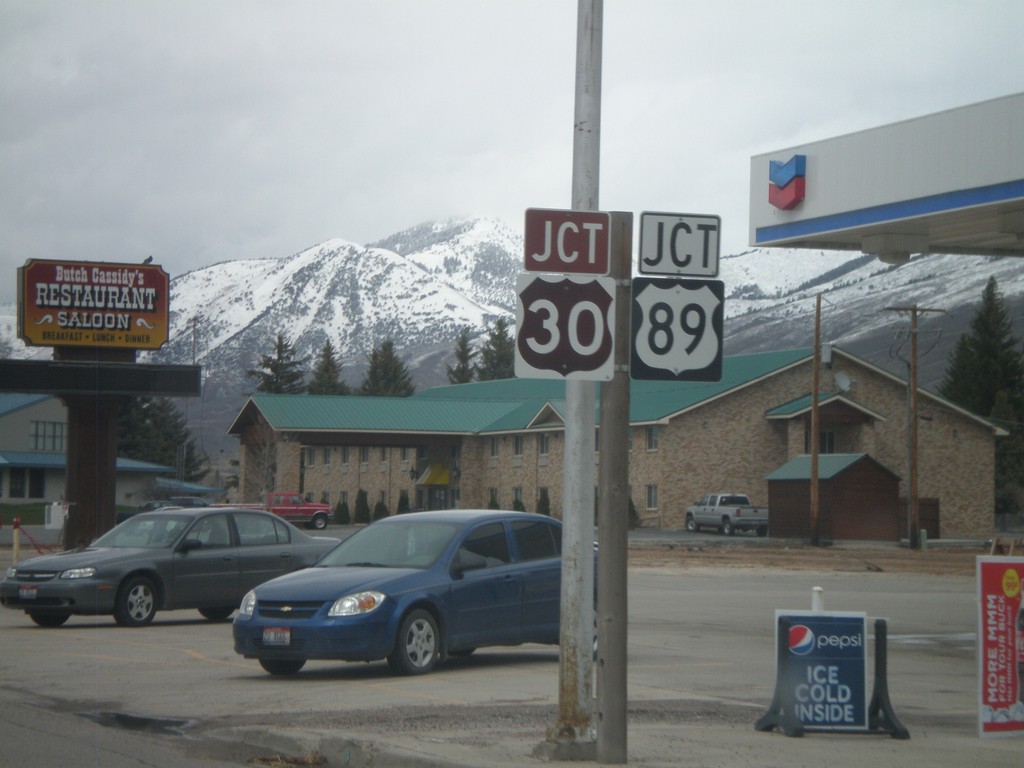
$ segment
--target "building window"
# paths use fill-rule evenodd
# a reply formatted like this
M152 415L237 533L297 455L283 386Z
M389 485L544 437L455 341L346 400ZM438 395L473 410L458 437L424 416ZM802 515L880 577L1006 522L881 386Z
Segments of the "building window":
M326 466L331 464L331 447L323 447L322 452L322 464Z
M499 453L499 438L494 436L490 437L490 457L494 458L498 457Z
M330 504L329 491L321 491L321 496L320 503L326 504Z
M379 493L378 503L382 505L386 505L386 491L381 490Z
M408 461L409 457L409 448L405 446L400 448L400 461Z
M381 446L379 451L380 461L382 463L387 461L387 447Z
M65 450L64 438L65 424L60 422L31 421L31 436L32 450L43 452L61 452Z
M343 464L350 464L350 447L346 445L341 447L341 460Z
M339 495L339 503L341 504L348 505L348 491L341 491Z
M656 510L658 507L658 488L656 484L648 484L646 487L646 510Z
M650 426L646 428L646 449L649 451L654 451L658 449L659 445L659 426Z
M316 455L315 448L311 447L307 447L305 450L305 466L311 466L315 465L315 459Z
M500 508L498 497L498 489L494 487L490 487L488 490L488 506L492 508Z
M514 504L523 505L523 491L521 486L517 486L513 488L513 500Z
M549 453L549 435L546 433L539 433L537 436L537 444L538 454L544 456Z
M11 468L9 472L10 473L9 482L9 495L13 498L24 498L26 491L26 473L24 468Z
M821 431L819 434L819 453L824 454L831 454L836 453L836 433L831 431ZM809 432L805 432L805 453L810 453L811 449Z
M523 456L523 435L513 435L513 454L516 456Z
M368 446L360 446L360 461L367 464L369 455L369 450Z

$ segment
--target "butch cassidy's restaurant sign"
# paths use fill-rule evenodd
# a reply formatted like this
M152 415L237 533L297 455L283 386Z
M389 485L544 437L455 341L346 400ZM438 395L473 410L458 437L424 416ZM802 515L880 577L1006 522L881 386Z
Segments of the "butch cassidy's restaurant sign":
M169 277L159 265L31 260L19 269L18 294L18 313L19 335L26 344L38 346L85 346L142 349L158 349L168 340Z

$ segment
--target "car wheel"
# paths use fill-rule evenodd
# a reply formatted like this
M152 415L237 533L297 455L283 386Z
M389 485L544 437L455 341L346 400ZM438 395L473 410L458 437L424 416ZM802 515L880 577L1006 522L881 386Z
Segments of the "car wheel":
M153 584L148 578L138 576L130 578L122 583L115 601L114 618L120 626L139 627L150 623L155 615L156 611L156 592Z
M321 514L313 517L312 523L312 528L318 530L323 530L327 528L328 522L328 516Z
M200 614L205 618L211 621L222 621L226 619L234 612L235 608L233 607L219 607L217 608L204 608L198 609Z
M305 663L306 659L268 659L260 658L259 662L262 668L267 672L273 675L291 675L295 674L301 670Z
M768 526L759 526L756 531L758 537L765 537L768 532Z
M417 609L408 614L402 621L393 652L386 658L390 667L396 673L406 675L418 675L430 672L436 664L439 656L440 640L438 628L434 618L427 610Z
M692 514L686 516L685 524L686 530L690 532L694 532L698 531L699 526L697 524Z
M28 612L28 615L33 622L41 627L53 628L61 626L69 620L71 614L63 613L46 613Z
M722 522L721 529L722 533L727 536L732 536L735 532L733 525L730 519L724 518Z

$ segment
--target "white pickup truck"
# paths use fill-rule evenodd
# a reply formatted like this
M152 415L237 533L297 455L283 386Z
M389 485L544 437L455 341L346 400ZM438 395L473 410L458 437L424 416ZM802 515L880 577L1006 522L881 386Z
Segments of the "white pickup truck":
M754 507L746 495L734 493L716 493L705 495L691 507L687 509L685 521L687 531L696 532L703 526L714 527L722 533L731 536L737 531L756 531L758 536L765 536L768 532L768 507Z

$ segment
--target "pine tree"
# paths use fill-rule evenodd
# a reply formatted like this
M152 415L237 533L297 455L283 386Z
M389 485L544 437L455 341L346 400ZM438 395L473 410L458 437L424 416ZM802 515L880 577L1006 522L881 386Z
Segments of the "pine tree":
M121 408L118 415L118 456L174 467L178 470L177 474L180 479L191 482L201 479L207 470L208 459L189 432L185 418L169 398L141 398L129 399Z
M405 364L396 354L392 340L387 338L379 347L374 347L370 355L369 365L358 393L365 396L406 397L412 395L415 391L411 376Z
M1024 365L1020 340L1012 336L1012 325L995 277L990 279L983 292L981 304L971 323L970 331L959 338L951 355L949 365L938 391L942 396L974 413L991 420L1010 434L996 441L996 471L995 476L997 513L1015 512L1022 505L1015 499L1024 499Z
M305 391L304 379L305 375L303 368L308 358L295 359L295 349L282 333L278 333L275 343L274 356L262 354L259 369L248 369L246 375L257 380L256 392L274 394L298 394Z
M469 328L463 328L456 340L455 353L455 367L447 366L447 376L450 384L462 384L472 382L476 374L476 367L473 360L477 353L471 349Z
M480 363L477 367L478 380L483 381L514 378L514 339L510 334L507 320L503 317L498 317L491 329L487 339L480 352Z
M333 395L346 396L351 394L351 388L340 378L341 367L336 361L334 347L330 340L326 340L313 371L307 390L308 394L321 395Z
M357 524L364 524L370 522L370 510L368 502L368 494L364 489L360 489L357 493L355 502L353 522Z

